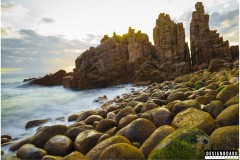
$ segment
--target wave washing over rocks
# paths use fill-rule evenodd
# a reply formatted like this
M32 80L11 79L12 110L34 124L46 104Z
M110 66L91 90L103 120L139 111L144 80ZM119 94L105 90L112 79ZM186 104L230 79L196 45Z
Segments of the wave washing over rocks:
M167 14L160 14L156 22L156 26L153 31L154 46L149 43L148 36L140 31L136 33L130 27L128 33L121 36L115 34L111 37L105 36L98 47L87 50L76 59L76 67L72 74L61 70L53 75L48 75L40 79L31 80L32 83L44 85L56 85L63 84L64 87L86 89L119 84L129 82L140 84L149 84L146 90L117 97L105 103L99 108L95 110L89 110L74 114L68 117L68 121L73 121L73 125L57 125L40 127L34 135L13 143L10 148L15 154L2 155L3 159L28 159L59 160L90 159L88 160L104 159L204 159L205 150L237 150L239 146L239 63L238 59L239 51L234 47L229 47L228 41L224 41L216 31L210 30L208 26L209 16L204 13L204 7L200 1L195 6L190 27L190 36L191 56L190 58L188 46L185 42L185 33L182 23L174 23ZM6 135L1 137L5 142L12 138ZM39 124L43 122L33 122Z

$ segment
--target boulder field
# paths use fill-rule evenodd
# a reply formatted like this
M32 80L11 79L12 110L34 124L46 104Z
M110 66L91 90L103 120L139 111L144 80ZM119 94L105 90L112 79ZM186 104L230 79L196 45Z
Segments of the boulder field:
M118 35L114 32L112 36L104 35L97 47L91 47L79 55L75 61L75 67L72 72L67 73L63 70L45 76L41 78L34 78L26 79L23 81L32 81L28 84L48 86L62 85L66 88L79 89L87 89L96 88L128 83L134 83L138 85L147 85L155 82L159 83L168 80L173 80L177 76L208 68L208 67L212 59L220 59L225 62L232 62L237 60L239 56L239 50L238 46L229 46L229 41L224 41L217 31L209 29L209 15L205 13L203 4L201 2L197 2L195 6L196 10L192 12L192 17L190 25L190 51L188 43L185 40L185 30L182 22L176 23L172 21L169 15L161 12L156 20L155 26L153 29L153 38L154 44L151 44L148 35L140 31L136 31L130 27L129 28L127 33L122 35Z
M95 110L89 110L80 112L69 116L69 121L73 121L73 124L69 126L61 125L45 126L38 129L36 133L30 137L14 142L9 149L16 151L16 155L2 155L3 158L22 159L65 160L84 159L88 160L103 159L171 159L179 158L182 159L204 159L204 150L237 150L239 146L239 104L238 100L239 92L239 68L238 63L224 63L221 68L214 68L214 63L207 69L180 76L171 81L166 81L162 83L153 83L145 89L141 91L134 91L129 94L124 94L106 102L102 106ZM6 135L1 139L12 139Z

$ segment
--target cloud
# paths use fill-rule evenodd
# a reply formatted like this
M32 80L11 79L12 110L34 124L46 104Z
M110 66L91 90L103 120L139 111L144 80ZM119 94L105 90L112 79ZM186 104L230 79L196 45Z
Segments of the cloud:
M55 23L55 20L51 18L47 17L41 17L34 20L38 23L42 23L51 24Z
M2 11L8 11L14 8L15 6L16 8L16 4L13 2L3 2L2 1L1 6Z
M1 51L2 55L2 68L23 68L25 72L48 72L48 73L57 71L57 70L66 68L70 66L74 66L75 58L80 55L80 54L91 46L95 46L98 44L86 41L74 40L64 39L66 38L59 36L45 36L37 34L34 30L19 30L17 34L21 35L17 38L13 37L3 38L1 39L2 45ZM92 37L96 37L93 34Z

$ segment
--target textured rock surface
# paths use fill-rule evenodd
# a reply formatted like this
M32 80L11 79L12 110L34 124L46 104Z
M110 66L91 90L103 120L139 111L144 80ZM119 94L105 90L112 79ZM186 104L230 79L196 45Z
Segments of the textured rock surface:
M186 128L182 129L179 129L172 133L159 143L152 151L149 155L148 158L149 160L158 159L202 159L204 158L205 150L207 150L211 149L211 145L210 140L207 134L200 130L196 129L191 129Z
M222 127L217 129L211 134L210 139L214 150L237 150L239 146L239 126L228 126L226 127Z
M45 75L44 77L33 80L32 84L42 85L44 86L48 86L63 85L63 80L61 79L67 75L67 74L65 70L61 70L57 71L57 72L53 74Z
M169 60L174 62L176 61L189 62L190 57L188 51L186 47L185 38L185 32L183 27L183 23L175 23L171 20L169 15L167 14L161 13L156 21L156 25L154 29L153 30L153 37L155 46L157 51L156 55L159 59L159 60L163 62L165 61L169 61Z
M125 159L138 160L145 159L143 153L137 148L129 144L123 143L116 143L118 144L114 144L108 147L103 151L99 157L99 159L105 159L103 160L114 159Z
M231 59L231 56L229 48L229 42L227 41L223 41L223 38L219 36L219 35L216 30L210 30L209 27L209 15L204 13L204 7L201 2L197 2L195 6L196 12L195 10L192 14L192 19L190 25L190 39L192 64L193 66L198 65L205 63L209 64L212 59L217 58L221 58L229 60Z
M88 50L83 53L76 59L74 72L72 77L67 80L69 80L68 84L66 81L66 87L79 88L93 88L119 84L124 83L130 82L132 80L134 72L143 61L150 56L152 50L152 46L149 41L148 36L140 31L135 33L134 29L129 28L128 33L121 36L119 36L114 33L113 37L105 40L98 46L96 48L92 47Z

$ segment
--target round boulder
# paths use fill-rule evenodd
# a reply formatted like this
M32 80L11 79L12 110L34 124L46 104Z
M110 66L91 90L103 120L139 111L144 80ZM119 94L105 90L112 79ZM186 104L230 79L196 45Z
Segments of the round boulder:
M95 129L100 132L104 132L113 127L117 126L117 125L116 121L109 119L104 119L100 121L99 122L96 126Z
M216 99L220 100L221 102L225 103L239 93L239 87L235 85L229 85L224 88L217 94Z
M208 135L202 131L198 129L188 128L184 128L175 131L168 136L159 143L150 153L148 157L149 160L158 159L204 159L205 151L205 150L209 150L211 149L211 145L210 140Z
M85 119L84 123L88 125L94 125L92 124L96 121L104 120L102 119L104 118L98 115L92 115L90 116L86 119Z
M202 110L207 112L214 118L215 118L225 109L224 105L221 101L217 100L212 101L210 104L209 104L205 106L204 106Z
M128 106L120 110L117 114L115 118L115 119L118 123L121 119L122 118L130 114L136 114L136 113L132 107Z
M74 150L78 151L85 155L85 154L95 146L98 141L98 139L104 134L99 132L98 132L94 130L87 130L82 132L76 137L76 138L74 142Z
M167 101L168 103L176 100L181 100L182 101L186 99L186 97L184 93L182 92L173 92L167 97Z
M228 126L226 127L222 127L217 129L211 134L210 139L214 150L237 150L239 147L239 126Z
M150 103L148 103L142 107L141 112L142 113L147 112L147 111L160 107L158 105L152 102Z
M48 153L45 150L38 148L35 146L31 144L26 144L24 145L20 148L19 149L17 152L17 158L24 159L41 159Z
M174 116L178 114L180 112L185 109L189 108L193 107L191 108L201 109L201 107L200 103L199 103L195 100L186 100L184 101L180 101L175 104L172 109L172 115Z
M128 125L117 132L116 135L120 135L125 137L132 142L140 142L142 144L156 129L155 125L151 122L148 120L141 118L139 118L135 120Z
M164 108L157 108L152 110L151 110L142 114L141 117L141 118L145 118L149 120L153 123L158 127L164 125L170 124L171 122L171 113L168 109Z
M90 125L83 125L81 126L75 127L68 129L65 133L66 136L70 138L74 141L78 134L82 132L87 130L94 129L94 127Z
M72 152L63 158L63 160L87 160L83 154L77 151L73 151L75 152Z
M52 126L46 126L38 130L35 134L31 139L30 142L38 147L43 148L46 142L51 138L56 135L60 134L64 134L67 130L68 129L67 126L63 125L54 125Z
M80 113L79 113L78 117L76 121L79 122L84 120L88 117L92 115L97 115L97 112L93 110L87 110L89 111L84 111Z
M71 139L66 136L62 135L57 135L53 137L47 141L44 147L45 150L49 153L53 155L61 156L65 156L65 155L69 154L73 147L73 143Z
M129 114L131 115L127 115L127 116L122 118L119 122L118 128L120 129L128 125L129 124L133 121L139 118L138 117L137 115Z
M216 120L220 126L225 126L238 125L239 123L239 104L234 104L236 105L232 105L225 109L217 116Z
M106 147L106 148L101 154L99 157L99 159L127 159L136 160L145 159L144 155L143 154L140 150L133 146L129 144L123 143L119 143Z
M40 120L33 120L26 123L25 128L26 129L30 128L35 127L48 122L48 119L42 119Z
M122 136L114 136L109 138L108 138L104 140L98 144L93 148L86 154L86 158L90 160L94 160L99 159L100 154L104 151L105 148L111 145L119 143L125 143L130 144L129 140Z
M193 128L197 128L203 131L208 134L212 132L216 127L216 123L212 117L211 116L211 115L206 112L193 108L189 108L177 114L174 118L172 122L172 126L175 128L181 128L186 127Z
M140 149L143 153L145 156L146 158L150 152L165 138L170 134L176 130L170 126L166 125L165 125L163 126L162 126L155 130L148 139L144 142L140 148Z

